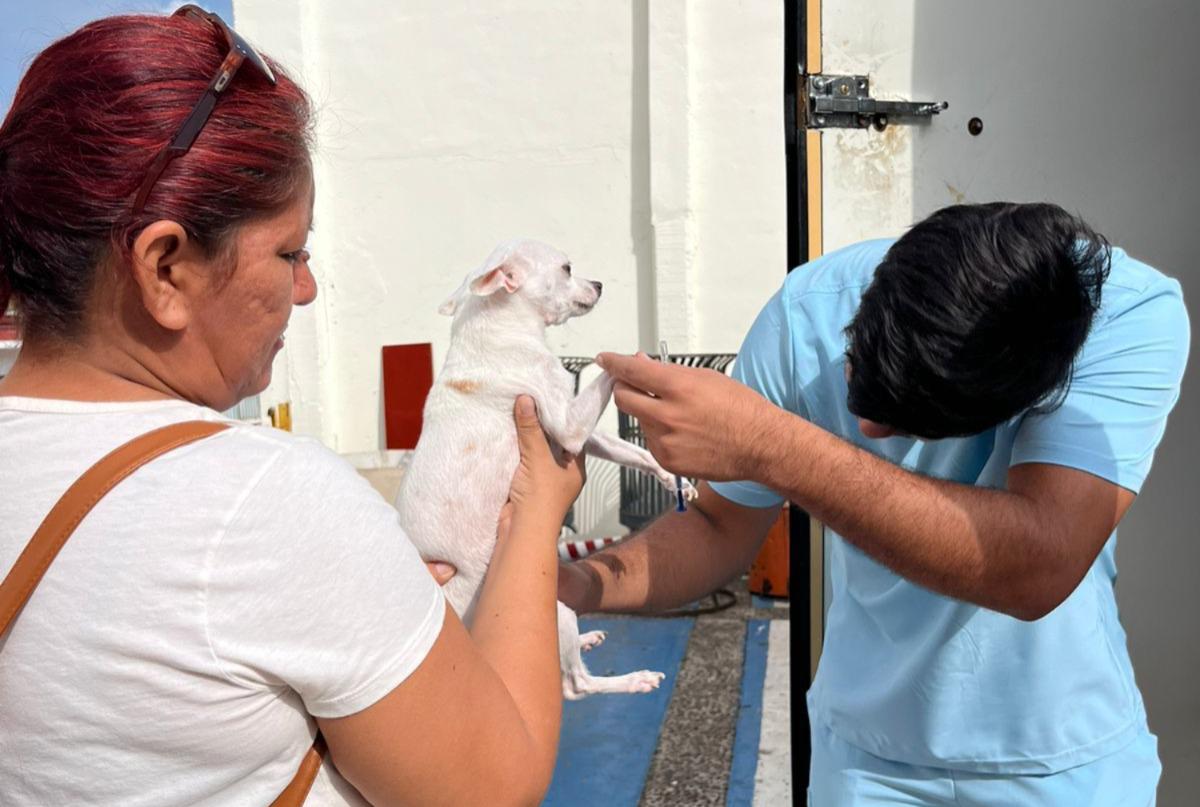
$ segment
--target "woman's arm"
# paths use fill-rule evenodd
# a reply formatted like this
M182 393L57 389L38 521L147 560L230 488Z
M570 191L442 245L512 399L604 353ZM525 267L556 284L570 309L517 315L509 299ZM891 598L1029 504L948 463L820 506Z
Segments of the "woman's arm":
M561 686L558 660L556 607L557 563L556 541L564 513L582 485L583 472L580 458L560 466L546 442L530 398L522 397L517 401L516 416L521 456L494 557L482 588L471 634L448 607L439 637L418 669L379 702L351 716L318 720L339 771L374 805L536 805L541 801L552 775L561 713Z

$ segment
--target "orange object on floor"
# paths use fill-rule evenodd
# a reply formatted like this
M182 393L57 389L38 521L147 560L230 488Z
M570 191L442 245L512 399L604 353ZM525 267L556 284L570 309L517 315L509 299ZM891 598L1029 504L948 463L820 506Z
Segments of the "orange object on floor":
M787 598L790 591L789 568L790 541L789 532L789 507L785 503L781 509L749 571L748 586L751 593L767 596Z
M423 424L423 408L434 379L431 343L408 344L382 347L383 392L386 441L386 449L415 449Z

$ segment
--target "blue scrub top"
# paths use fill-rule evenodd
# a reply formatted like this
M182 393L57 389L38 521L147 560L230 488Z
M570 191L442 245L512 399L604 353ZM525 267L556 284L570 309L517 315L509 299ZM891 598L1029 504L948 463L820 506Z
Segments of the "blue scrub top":
M904 579L831 532L830 557L832 597L821 660L809 697L811 714L847 742L883 758L911 764L992 773L1052 773L1085 763L1124 747L1145 724L1145 711L1135 681L1114 594L1115 531L1076 590L1054 612L1032 623L932 592ZM1026 413L977 436L929 441L903 437L864 439L847 407L844 331L892 240L874 240L828 254L794 271L758 316L741 349L733 375L780 406L888 461L930 477L1002 489L1010 466L1034 461L1080 469L1135 492L1140 489L1178 393L1189 345L1189 325L1178 283L1116 248L1096 320L1077 361L1071 386L1062 407L1045 414ZM782 496L752 481L713 484L721 496L750 507L779 506Z

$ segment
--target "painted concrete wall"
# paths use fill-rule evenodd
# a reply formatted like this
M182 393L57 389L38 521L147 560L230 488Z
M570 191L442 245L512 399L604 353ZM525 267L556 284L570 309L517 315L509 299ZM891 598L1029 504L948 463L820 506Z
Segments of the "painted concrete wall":
M339 452L366 451L381 447L380 346L430 340L437 363L444 354L450 321L435 314L439 303L498 241L521 235L542 238L569 252L579 272L605 283L604 298L592 314L551 332L552 348L564 355L589 355L604 349L651 349L665 336L674 351L735 351L761 305L777 289L786 269L782 102L782 4L663 0L616 3L499 0L484 5L417 0L394 5L355 0L234 0L235 24L248 38L284 64L314 96L319 110L316 228L311 244L321 295L313 306L296 314L263 406L290 399L297 430L318 436Z

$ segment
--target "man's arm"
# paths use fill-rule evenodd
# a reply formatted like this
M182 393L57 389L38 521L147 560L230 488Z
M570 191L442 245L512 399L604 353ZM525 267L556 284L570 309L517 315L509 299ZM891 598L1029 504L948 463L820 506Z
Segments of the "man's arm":
M1073 592L1133 500L1135 494L1088 473L1061 466L1042 464L1019 465L1010 470L1006 490L988 489L934 479L902 469L793 416L779 412L777 444L769 447L762 482L792 499L867 554L904 577L931 590L1027 620L1040 619L1055 608Z
M634 538L581 561L564 566L560 571L559 598L576 611L656 611L677 607L714 591L749 566L779 512L779 507L749 508L730 502L702 482L699 496L684 513L668 512Z
M990 490L933 479L905 471L773 405L748 388L715 372L660 365L645 358L602 354L600 364L618 380L615 398L619 408L639 418L651 451L668 471L713 480L753 480L769 487L804 508L870 556L910 580L940 593L1029 620L1045 616L1074 590L1135 496L1132 492L1084 472L1046 464L1025 464L1010 470L1007 490Z

